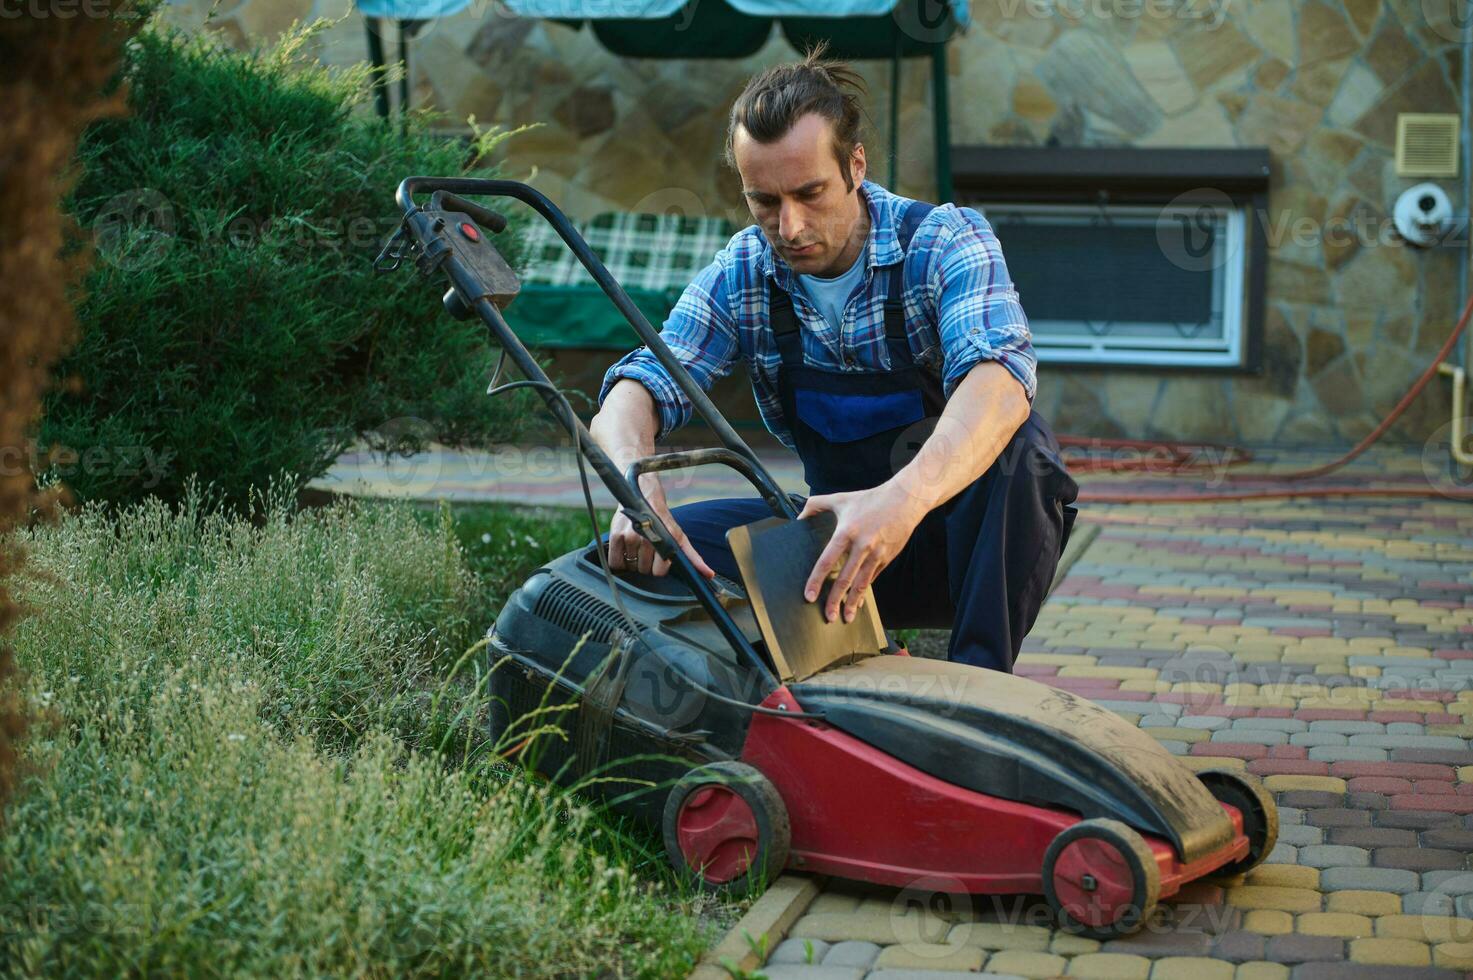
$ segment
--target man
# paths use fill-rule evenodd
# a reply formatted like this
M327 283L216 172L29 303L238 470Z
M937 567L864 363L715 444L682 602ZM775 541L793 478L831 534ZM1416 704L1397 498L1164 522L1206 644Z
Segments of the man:
M765 424L801 457L811 492L801 517L832 510L838 526L805 585L805 600L817 601L826 577L838 570L823 610L828 621L853 619L872 584L881 618L889 627L952 627L949 658L1007 672L1043 601L1074 516L1075 485L1060 463L1057 443L1043 418L1031 410L1036 363L1027 322L988 221L972 209L911 203L866 180L858 79L847 66L822 59L820 50L799 63L772 68L754 77L731 108L727 151L756 224L737 234L684 291L661 335L701 386L729 373L739 358L747 366ZM591 432L620 468L654 451L655 442L689 419L693 409L646 348L624 357L607 373ZM757 499L707 501L670 510L654 476L646 476L642 489L700 573L738 577L725 537L726 530L770 515ZM621 512L613 519L608 544L612 565L659 575L669 569Z

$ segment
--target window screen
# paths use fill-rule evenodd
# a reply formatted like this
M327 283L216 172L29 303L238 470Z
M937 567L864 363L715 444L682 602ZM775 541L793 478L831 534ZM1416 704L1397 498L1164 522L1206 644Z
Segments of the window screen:
M1239 363L1245 327L1241 292L1245 274L1244 213L1235 207L1106 205L978 204L1001 241L1008 268L1028 317L1039 358L1044 362L1226 365Z

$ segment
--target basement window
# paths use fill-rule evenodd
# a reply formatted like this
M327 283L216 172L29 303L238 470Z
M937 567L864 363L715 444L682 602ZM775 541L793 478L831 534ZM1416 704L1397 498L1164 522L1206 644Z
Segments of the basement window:
M1034 346L1041 363L1256 370L1263 306L1262 227L1253 217L1267 192L1267 161L1255 151L1166 151L985 148L958 154L958 202L981 210L997 233L1032 329Z

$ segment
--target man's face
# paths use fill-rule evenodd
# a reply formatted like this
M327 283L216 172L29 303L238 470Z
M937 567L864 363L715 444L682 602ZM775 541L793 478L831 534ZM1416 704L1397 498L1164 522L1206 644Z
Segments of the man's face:
M847 188L833 149L833 136L830 121L812 112L802 116L782 138L769 144L758 143L739 125L733 137L733 152L751 214L775 250L798 273L832 278L848 270L862 247L869 228L862 220L865 208L857 189L865 174L864 148L858 147L850 163L854 189Z

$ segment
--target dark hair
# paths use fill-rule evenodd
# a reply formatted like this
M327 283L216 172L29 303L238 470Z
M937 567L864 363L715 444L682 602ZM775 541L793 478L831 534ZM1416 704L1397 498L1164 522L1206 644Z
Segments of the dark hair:
M770 67L750 79L731 109L726 142L726 162L736 169L733 146L736 129L740 124L757 143L767 144L781 139L803 115L813 112L828 120L833 130L833 151L848 190L854 189L850 161L860 141L863 114L860 99L865 90L863 79L845 62L823 58L828 46L825 41L806 52L803 61Z

